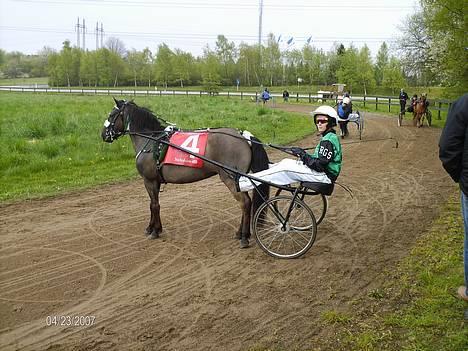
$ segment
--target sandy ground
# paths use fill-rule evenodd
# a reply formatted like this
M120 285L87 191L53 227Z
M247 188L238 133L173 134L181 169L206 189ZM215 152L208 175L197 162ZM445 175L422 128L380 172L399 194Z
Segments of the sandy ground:
M344 164L339 181L352 189L354 198L338 186L329 200L329 212L319 228L316 243L306 255L297 260L278 260L267 255L253 242L251 248L242 251L234 238L241 210L217 177L191 185L167 185L160 197L164 230L160 240L147 240L143 233L149 219L149 202L142 180L112 185L43 200L21 202L0 207L0 350L246 350L250 348L309 349L320 347L321 341L332 335L332 328L321 322L321 313L329 311L351 311L353 302L381 284L385 279L385 270L389 270L408 253L415 241L428 227L449 195L454 193L454 186L439 164L437 147L440 130L429 128L415 129L407 121L403 127L397 127L396 119L367 113L362 144L358 140L355 126L350 126L350 138L343 140ZM311 107L280 105L276 107L308 113ZM313 146L319 138L312 136L297 143L302 146ZM283 155L272 151L271 160L279 160Z

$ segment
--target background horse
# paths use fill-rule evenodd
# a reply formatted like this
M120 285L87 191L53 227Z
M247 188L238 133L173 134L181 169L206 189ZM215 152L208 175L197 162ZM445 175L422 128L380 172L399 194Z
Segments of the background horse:
M152 239L159 237L162 230L160 215L159 194L161 183L170 183L179 184L196 182L210 177L217 174L228 188L239 203L242 211L242 219L237 235L242 248L248 247L249 243L251 217L256 210L263 202L263 198L254 190L252 201L247 192L237 192L235 177L224 169L205 161L200 169L183 166L166 164L159 168L152 151L159 147L158 143L141 136L134 135L133 133L140 133L162 137L167 133L163 130L166 126L149 110L138 106L133 102L113 99L116 104L105 123L101 134L103 141L111 143L126 133L130 135L136 155L136 167L143 180L150 199L150 221L145 233ZM245 173L249 171L257 172L268 168L268 155L261 144L253 143L251 147L248 141L242 136L238 130L229 128L209 129L205 152L205 157ZM262 183L259 188L264 198L268 198L269 186Z
M423 124L423 120L424 116L426 113L426 98L423 94L415 104L413 114L413 125L418 127L418 128L422 126Z

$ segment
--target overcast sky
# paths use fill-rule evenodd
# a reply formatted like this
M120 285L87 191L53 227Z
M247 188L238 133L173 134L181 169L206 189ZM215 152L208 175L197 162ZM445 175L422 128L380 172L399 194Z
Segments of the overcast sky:
M143 50L146 46L155 53L159 44L164 42L172 49L177 48L200 56L207 44L214 49L217 35L224 34L230 42L254 44L258 42L259 28L259 0L74 0L0 0L0 48L8 52L19 51L28 54L35 54L45 46L60 50L65 39L70 40L73 46L77 45L77 22L79 17L80 27L85 20L85 49L96 50L96 23L100 34L101 24L104 32L103 43L109 37L118 37L125 45L126 49ZM264 44L268 33L273 33L277 39L281 36L280 47L286 49L288 40L293 37L291 48L301 48L310 37L311 45L329 51L335 42L341 42L347 47L352 43L357 47L367 44L374 56L384 40L390 45L399 34L398 26L415 8L417 0L349 0L345 1L301 0L263 0L262 37ZM83 34L80 34L80 47L83 47ZM98 46L102 42L99 35Z

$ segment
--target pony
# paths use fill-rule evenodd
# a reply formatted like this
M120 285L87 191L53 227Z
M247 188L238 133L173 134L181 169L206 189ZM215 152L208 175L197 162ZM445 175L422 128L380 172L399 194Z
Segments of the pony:
M416 102L414 106L413 117L413 125L418 127L418 128L423 126L424 117L426 114L426 107L427 109L426 102L426 96L423 94Z
M153 139L169 141L167 137L173 127L169 126L167 122L153 114L149 109L137 106L133 101L119 100L114 99L115 104L104 124L101 134L102 140L110 144L124 134L129 134L136 154L136 167L143 180L150 199L150 221L144 233L151 239L158 238L163 229L160 214L159 194L162 183L182 184L196 182L218 174L221 180L225 184L239 204L242 212L241 222L236 237L240 242L241 249L249 246L251 218L260 205L269 198L269 184L260 184L252 197L246 192L239 192L237 184L239 174L234 174L220 165L225 165L240 172L246 173L250 171L257 172L268 168L269 164L268 156L263 146L258 139L252 136L250 142L238 130L230 128L220 128L204 130L208 134L204 158L215 162L204 162L201 168L192 168L187 166L159 163L154 154L164 144ZM150 138L141 135L148 135Z

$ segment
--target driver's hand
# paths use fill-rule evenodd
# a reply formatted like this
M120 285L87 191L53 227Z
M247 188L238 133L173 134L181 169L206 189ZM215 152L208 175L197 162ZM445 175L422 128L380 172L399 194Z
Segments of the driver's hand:
M291 153L297 156L302 158L306 153L304 149L296 147L292 147L291 149Z

